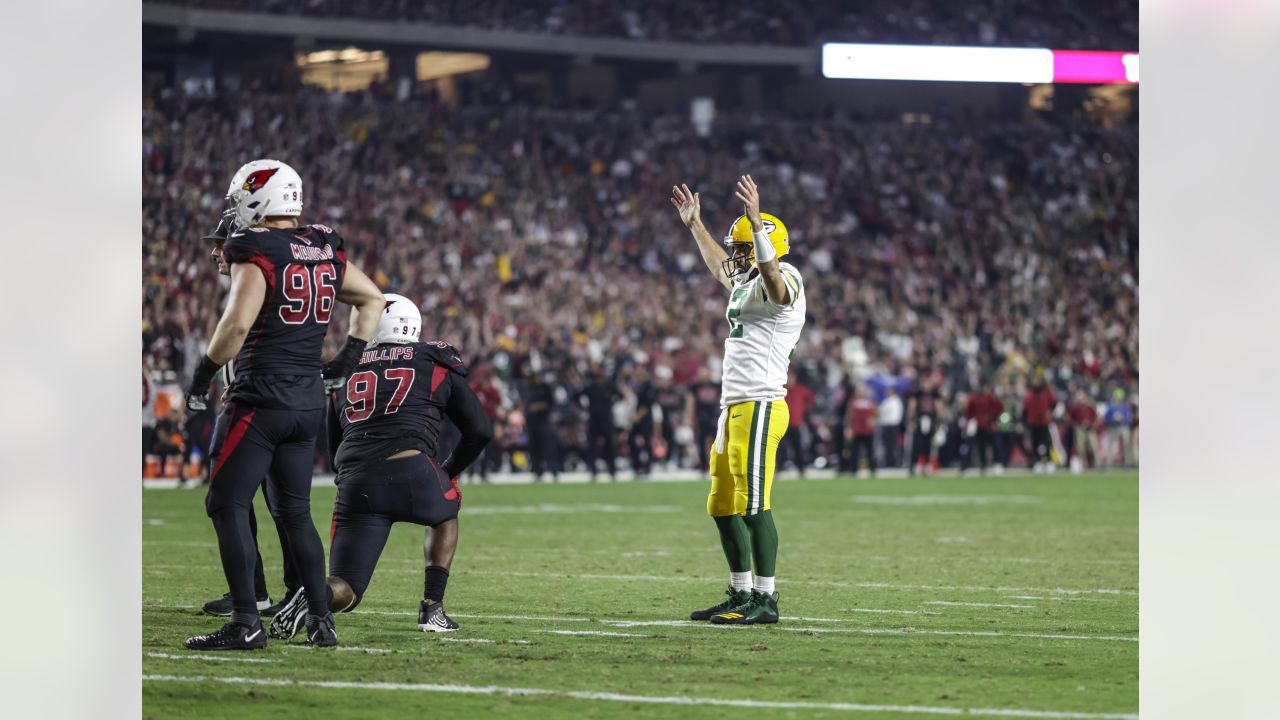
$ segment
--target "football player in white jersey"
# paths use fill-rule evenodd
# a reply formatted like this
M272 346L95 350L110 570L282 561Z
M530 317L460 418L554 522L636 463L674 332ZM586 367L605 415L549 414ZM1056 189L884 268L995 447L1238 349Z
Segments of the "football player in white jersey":
M722 603L691 613L691 618L719 624L778 623L778 595L774 588L778 537L771 511L771 492L777 448L788 427L789 410L785 400L789 362L805 321L806 305L802 277L796 268L780 259L790 251L786 226L775 216L760 212L758 187L748 174L739 180L735 194L745 210L733 223L723 243L715 241L700 219L700 196L685 186L673 187L672 202L695 239L710 273L730 292L726 314L729 325L722 371L721 412L709 463L712 482L706 508L716 524L730 570L730 586Z

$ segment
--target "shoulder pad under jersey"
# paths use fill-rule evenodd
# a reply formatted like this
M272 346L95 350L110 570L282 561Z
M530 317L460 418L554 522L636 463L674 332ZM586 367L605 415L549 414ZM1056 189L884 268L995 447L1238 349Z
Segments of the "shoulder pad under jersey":
M468 374L469 370L458 350L448 343L441 341L426 341L418 343L422 349L435 363L448 369L464 377Z

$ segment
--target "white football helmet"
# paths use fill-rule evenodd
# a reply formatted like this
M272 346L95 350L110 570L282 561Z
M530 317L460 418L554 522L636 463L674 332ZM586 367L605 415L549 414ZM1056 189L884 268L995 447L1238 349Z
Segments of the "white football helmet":
M245 164L234 174L226 194L229 211L233 211L233 230L254 226L269 216L300 216L303 205L303 194L302 181L298 173L286 163L269 159L258 159Z
M419 341L421 330L421 314L416 304L403 296L395 294L385 294L386 304L375 332L368 345L372 346L383 343L410 343Z

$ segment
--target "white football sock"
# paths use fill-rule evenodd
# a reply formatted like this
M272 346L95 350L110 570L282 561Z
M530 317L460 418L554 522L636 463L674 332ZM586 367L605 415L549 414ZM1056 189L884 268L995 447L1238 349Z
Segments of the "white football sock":
M746 572L731 572L731 587L737 591L746 591L752 589L752 573L748 571Z
M769 594L774 593L775 581L775 577L770 577L756 576L755 579L754 589L760 593Z

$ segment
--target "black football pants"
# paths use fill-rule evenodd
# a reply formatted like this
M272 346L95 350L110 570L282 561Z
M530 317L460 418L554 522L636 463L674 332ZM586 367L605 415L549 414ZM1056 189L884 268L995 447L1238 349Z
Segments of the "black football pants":
M1034 426L1029 428L1030 438L1030 448L1031 452L1028 458L1028 467L1035 463L1044 462L1048 462L1050 458L1050 451L1052 448L1051 437L1047 426L1036 427Z
M288 548L288 540L284 525L272 509L273 518L282 552L284 583L286 596L290 595L302 585ZM258 526L254 505L249 506L249 521L254 541L255 562L254 579L255 596L259 598L265 598L269 596L262 558L257 543ZM228 412L221 412L216 418L210 440L208 455L211 466L215 463L226 435ZM264 477L263 490L264 498L269 509L275 508L276 504L274 495Z
M274 496L273 517L283 526L287 542L285 550L291 556L312 608L327 608L323 546L310 516L310 495L314 458L315 438L323 410L294 410L261 408L234 402L227 404L225 435L219 438L219 456L211 472L206 507L218 537L220 555L236 613L257 614L254 579L257 560L256 543L249 517L254 494L266 476L268 498Z
M340 474L331 530L330 574L346 581L355 593L356 601L349 609L355 609L369 585L375 568L394 522L407 522L433 527L458 516L462 496L454 483L425 453L392 460L384 460L353 472Z
M611 477L616 477L616 460L617 456L616 437L617 433L611 419L597 419L593 418L588 425L587 432L586 459L592 478L597 475L596 460L603 458L607 464L608 472ZM603 453L600 452L603 447Z

